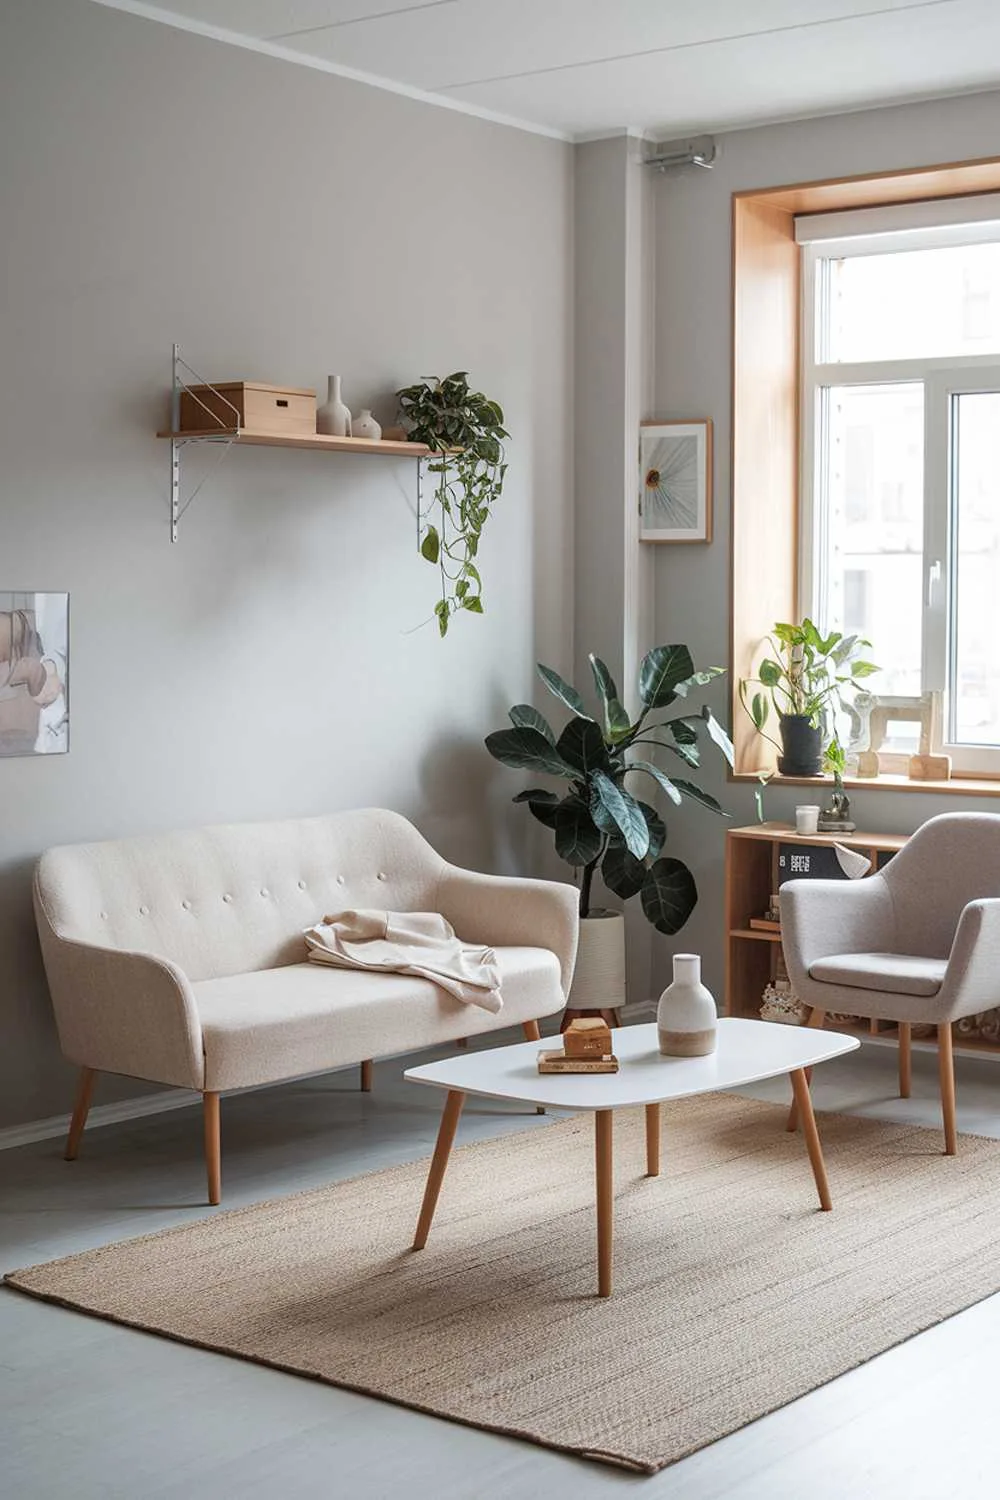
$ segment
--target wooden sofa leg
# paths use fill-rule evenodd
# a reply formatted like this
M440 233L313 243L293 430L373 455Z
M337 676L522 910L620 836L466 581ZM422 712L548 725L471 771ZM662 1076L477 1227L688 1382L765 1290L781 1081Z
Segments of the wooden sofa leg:
M951 1156L957 1155L956 1103L952 1033L951 1024L947 1022L938 1026L938 1043L940 1084L945 1141L945 1154Z
M898 1026L899 1074L899 1098L906 1099L911 1098L912 1066L912 1042L911 1023L900 1022Z
M797 1100L793 1098L786 1124L787 1132L794 1132L798 1129L799 1113ZM811 1028L822 1028L826 1015L826 1011L816 1008L812 1008L807 1025ZM806 1084L811 1083L812 1068L804 1070Z
M205 1091L203 1095L204 1115L204 1138L208 1185L208 1200L211 1205L218 1205L221 1201L221 1140L220 1117L220 1094L215 1091Z
M361 1062L360 1067L360 1088L362 1092L372 1092L373 1068L373 1062L370 1058Z
M541 1036L540 1029L537 1020L530 1020L522 1023L523 1034L526 1041L541 1041ZM540 1115L544 1115L546 1111L544 1106L536 1106L536 1113Z
M81 1138L89 1112L97 1070L86 1067L81 1067L75 1103L64 1153L65 1160L72 1161L76 1159Z

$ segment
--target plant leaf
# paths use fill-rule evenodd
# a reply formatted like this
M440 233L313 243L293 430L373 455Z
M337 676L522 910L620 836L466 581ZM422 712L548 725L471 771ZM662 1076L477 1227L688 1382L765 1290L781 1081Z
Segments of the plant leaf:
M537 672L548 689L560 701L573 712L584 718L588 717L585 705L579 693L556 672L541 663L537 663Z
M638 805L646 821L650 837L648 856L654 859L659 855L666 841L667 835L666 825L653 807L646 803L639 801Z
M654 648L644 657L640 667L639 680L639 692L642 703L648 710L667 706L676 699L675 689L678 684L686 682L694 674L694 664L688 649L685 645L673 644Z
M537 820L550 829L555 829L557 812L561 799L554 793L537 789L531 789L514 796L513 803L526 802L530 811Z
M637 801L621 788L603 771L599 769L594 771L591 779L594 795L620 832L626 847L638 860L644 858L649 849L649 829Z
M721 667L713 667L708 669L694 672L691 676L674 685L673 691L676 696L686 697L692 688L703 686L717 677L724 674L726 669Z
M555 846L557 854L568 863L577 868L588 865L599 857L604 844L604 836L595 825L586 807L574 799L565 801L555 813Z
M613 741L623 737L629 733L632 727L628 714L620 701L617 688L609 670L601 659L592 654L589 658L594 679L604 710L604 719L607 736Z
M644 861L636 858L620 843L610 844L605 854L601 867L602 877L606 886L616 895L625 900L631 899L641 890L646 877L647 867Z
M607 749L600 728L592 719L576 717L567 724L557 742L557 751L564 761L587 777L597 768L607 769L609 765Z
M570 779L575 777L576 771L564 762L557 751L541 732L529 726L517 726L511 729L496 731L486 737L485 744L490 754L503 764L513 768L535 770Z
M679 931L693 911L698 899L696 884L690 870L678 859L666 857L656 860L647 873L641 892L641 903L645 916L657 930L667 935L672 935Z
M420 550L423 557L434 565L438 562L440 553L440 539L436 527L430 526L421 544Z
M653 777L661 788L675 805L679 805L681 801L681 796L671 779L662 771L651 762L643 760L634 760L628 763L628 770L641 770Z
M509 715L512 724L516 727L531 727L543 734L550 744L555 745L556 739L554 732L543 715L530 705L520 704L510 708Z
M734 767L735 758L733 745L728 734L706 705L702 711L702 718L709 735L713 741L722 752L730 767Z
M696 784L677 778L674 783L677 789L684 795L700 803L721 816L729 816L716 799Z
M773 687L779 684L783 675L783 670L781 666L770 658L766 658L760 665L759 674L759 679L764 686Z

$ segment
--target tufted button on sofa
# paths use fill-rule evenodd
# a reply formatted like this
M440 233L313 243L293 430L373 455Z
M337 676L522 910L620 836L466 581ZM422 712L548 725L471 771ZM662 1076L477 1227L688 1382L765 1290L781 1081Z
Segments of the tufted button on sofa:
M366 809L300 820L227 826L50 849L37 864L34 891L36 917L62 1050L83 1070L65 1155L75 1158L98 1070L199 1090L204 1096L210 1203L221 1201L219 1094L361 1062L363 1087L370 1086L371 1060L518 1024L537 1038L537 1020L563 1008L572 976L577 944L577 891L567 884L472 873L448 864L402 816L386 810ZM328 913L354 907L440 911L464 940L496 949L504 1005L497 1015L462 1003L428 980L405 975L354 972L305 962L304 930Z

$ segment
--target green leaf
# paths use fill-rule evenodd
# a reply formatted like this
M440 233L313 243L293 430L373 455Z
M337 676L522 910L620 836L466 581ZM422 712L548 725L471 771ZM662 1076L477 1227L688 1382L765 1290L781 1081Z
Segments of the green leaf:
M537 669L539 675L546 686L554 696L573 712L584 718L588 718L585 705L579 693L556 672L552 669L538 662Z
M648 710L668 706L675 698L675 688L693 675L694 667L690 652L686 646L676 644L657 647L647 653L640 666L639 693L642 702Z
M721 816L729 816L716 799L697 785L686 780L677 778L674 783L677 789L685 796L700 803Z
M851 675L856 678L865 678L877 673L880 669L877 665L869 661L857 661L851 665Z
M559 797L550 791L539 789L530 789L517 795L511 800L515 803L526 802L531 813L545 826L551 829L555 828L557 811L560 805Z
M669 729L676 743L689 746L698 744L698 734L688 719L681 718L667 721L662 725L653 727L661 727Z
M645 858L649 847L649 830L639 805L631 795L616 785L604 771L597 769L592 776L592 785L595 798L618 829L629 852L639 859Z
M440 549L440 539L437 529L431 525L424 537L420 549L422 556L434 565L439 561Z
M641 770L653 777L661 788L676 805L680 805L681 797L674 784L660 769L651 762L643 760L632 760L628 766L628 770Z
M479 595L464 598L461 602L461 606L464 610L482 615L484 612L481 597Z
M638 805L646 821L650 837L648 856L654 859L659 855L666 841L667 833L666 825L653 807L639 800Z
M517 726L511 729L497 731L486 737L485 744L490 754L504 765L514 768L535 770L570 779L576 775L575 770L564 762L557 751L541 732L529 726Z
M616 895L626 901L639 893L646 879L647 867L643 860L637 859L620 842L609 846L605 854L601 868L602 877L606 886Z
M692 688L703 686L719 676L724 674L726 669L721 667L715 667L695 672L688 678L675 684L673 691L676 696L686 697Z
M543 715L532 706L525 704L520 704L510 708L509 715L512 724L516 727L527 727L537 729L554 747L556 740L554 732Z
M603 736L599 727L593 720L576 717L567 724L557 742L557 751L564 761L587 777L597 768L607 769L609 765L608 755Z
M779 685L784 674L783 669L780 664L767 657L760 665L759 678L763 686L772 687Z
M706 705L702 712L702 717L710 737L721 751L731 768L734 767L734 749L731 741L727 733Z
M444 637L447 633L449 617L450 613L448 601L443 598L436 603L434 607L434 613L438 620L440 637Z
M585 866L598 858L604 845L604 836L595 825L587 808L578 802L569 800L561 805L555 815L555 846L557 854L568 863L577 868Z
M759 692L754 694L751 706L751 717L756 730L761 731L766 725L769 717L770 709L769 701Z
M632 727L628 714L620 701L617 688L609 670L601 659L592 654L589 658L596 687L603 706L605 727L609 738L613 740L623 737L630 732Z
M647 873L641 892L641 903L645 916L657 930L667 935L673 935L682 928L698 901L697 889L691 871L678 859L666 857L656 860Z

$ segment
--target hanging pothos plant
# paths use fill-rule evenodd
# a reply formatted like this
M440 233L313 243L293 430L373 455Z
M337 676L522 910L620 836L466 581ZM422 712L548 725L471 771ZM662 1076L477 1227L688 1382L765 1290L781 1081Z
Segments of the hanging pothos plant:
M399 416L410 440L423 443L433 451L428 470L434 477L433 499L427 515L421 515L420 554L439 569L440 596L434 608L441 636L446 634L451 616L461 610L483 614L482 581L475 561L483 530L502 489L507 468L502 440L508 437L501 407L481 393L470 390L467 373L459 371L443 379L427 378L398 392Z

